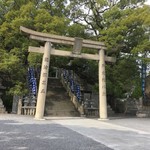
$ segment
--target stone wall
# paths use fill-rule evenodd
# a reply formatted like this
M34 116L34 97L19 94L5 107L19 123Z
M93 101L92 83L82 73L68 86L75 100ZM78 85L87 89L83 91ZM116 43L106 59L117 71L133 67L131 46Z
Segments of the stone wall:
M148 101L150 102L150 75L146 77L146 82L145 89L145 93Z

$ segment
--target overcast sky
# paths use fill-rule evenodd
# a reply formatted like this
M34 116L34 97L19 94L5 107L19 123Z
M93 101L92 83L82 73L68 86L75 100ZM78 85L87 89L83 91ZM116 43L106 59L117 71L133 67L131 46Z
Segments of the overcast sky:
M150 5L150 0L146 0L148 1L145 3Z

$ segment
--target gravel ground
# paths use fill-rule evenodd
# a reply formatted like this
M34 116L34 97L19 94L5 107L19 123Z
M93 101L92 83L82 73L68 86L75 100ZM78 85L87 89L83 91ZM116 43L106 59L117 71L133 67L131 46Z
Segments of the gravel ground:
M0 150L150 150L150 118L125 118L121 117L117 118L109 118L111 119L106 121L95 119L84 118L78 117L46 117L45 120L35 120L33 116L28 116L9 114L0 114Z
M52 120L48 120L38 121L33 119L33 117L29 116L6 115L1 115L0 113L0 150L111 150L111 149L104 145L92 139L64 126L54 122Z

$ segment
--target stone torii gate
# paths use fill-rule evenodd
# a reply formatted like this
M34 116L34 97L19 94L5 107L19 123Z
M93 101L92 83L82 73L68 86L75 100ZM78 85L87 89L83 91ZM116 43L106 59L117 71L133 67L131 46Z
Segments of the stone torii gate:
M30 38L36 40L45 42L45 46L43 47L35 47L29 46L28 51L31 52L42 53L43 55L42 65L40 77L40 81L39 85L37 101L35 119L43 119L44 113L46 95L47 89L48 73L50 61L50 56L52 55L68 57L72 57L85 59L98 60L99 62L99 109L99 113L100 119L107 119L107 106L106 89L105 68L105 61L110 62L114 62L117 60L113 57L111 57L105 56L105 52L106 48L104 44L102 42L87 40L80 38L74 38L62 36L48 34L34 31L30 29L20 26L20 30L30 35ZM59 50L52 48L52 43L57 43L59 44L72 45L73 47L72 53L71 51L67 51ZM83 53L81 52L82 48L83 47L84 47L98 50L99 54L91 54Z

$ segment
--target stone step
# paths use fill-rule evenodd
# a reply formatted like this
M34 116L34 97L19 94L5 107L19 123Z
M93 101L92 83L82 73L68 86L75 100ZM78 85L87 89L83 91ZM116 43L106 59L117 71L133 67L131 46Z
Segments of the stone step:
M47 106L46 104L46 109L55 110L59 110L63 109L68 110L74 110L74 107L72 105L68 104L69 105L65 104L66 105L62 104L57 103L59 104L54 103L56 104L53 103L53 105L52 105Z
M67 92L61 83L59 79L52 79L50 78L48 82L47 94L46 96L45 111L45 115L50 116L79 116L79 114L77 110L75 108L73 104L70 100L70 97L69 97Z
M62 101L58 102L54 101L50 101L49 103L46 103L46 109L45 109L48 113L48 110L52 111L50 110L55 111L59 111L63 110L70 111L76 111L71 101Z
M79 113L75 111L69 110L48 110L50 111L46 111L48 112L47 116L64 116L68 117L75 116L79 116Z
M50 78L49 77L48 83L48 87L62 87L62 85L60 81L60 79Z

